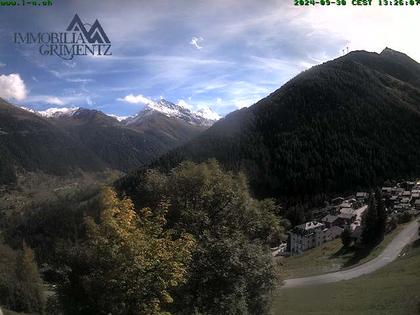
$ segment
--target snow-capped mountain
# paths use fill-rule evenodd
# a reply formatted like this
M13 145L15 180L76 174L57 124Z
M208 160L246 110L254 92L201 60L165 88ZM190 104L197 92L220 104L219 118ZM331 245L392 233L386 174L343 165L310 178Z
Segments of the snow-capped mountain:
M42 111L36 111L32 109L25 107L20 107L23 109L32 113L48 118L55 118L63 116L72 116L78 109L79 111L79 107L75 107L67 108L66 107L60 108L50 108L46 110Z
M159 113L164 115L168 117L176 118L180 119L189 124L196 126L204 126L208 127L214 124L217 120L221 118L219 115L207 107L203 108L196 112L194 112L185 107L175 104L163 99L156 102L151 102L146 105L144 109L135 116L127 118L124 122L127 125L138 123L143 119L148 116L154 113Z
M103 114L116 119L126 125L136 124L141 123L142 119L156 113L164 114L166 117L179 119L191 125L196 126L210 127L212 125L221 118L217 113L213 111L208 107L203 107L194 112L184 106L175 104L163 99L155 102L151 102L144 106L146 107L136 115L132 116L119 116L111 114ZM75 107L50 108L42 111L38 111L25 107L20 107L23 109L44 117L49 118L70 117L78 113L82 108Z
M221 116L212 110L208 107L204 107L195 112L196 115L206 119L209 120L214 121L214 122L222 118L221 117Z

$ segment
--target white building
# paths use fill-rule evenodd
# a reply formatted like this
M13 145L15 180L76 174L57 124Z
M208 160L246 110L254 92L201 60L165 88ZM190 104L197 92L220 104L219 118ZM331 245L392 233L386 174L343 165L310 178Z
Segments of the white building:
M322 223L314 221L312 221L295 227L290 234L290 252L293 254L300 254L308 249L316 247L320 245L325 242L325 235L324 231L326 226Z

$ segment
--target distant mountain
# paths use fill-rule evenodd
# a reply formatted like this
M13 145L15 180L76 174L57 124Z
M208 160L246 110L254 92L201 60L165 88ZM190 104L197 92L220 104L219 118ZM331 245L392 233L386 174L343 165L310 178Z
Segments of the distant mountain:
M4 180L0 180L0 184L13 181L16 167L26 170L39 171L55 174L66 174L75 170L94 171L109 168L125 172L129 171L147 164L157 157L195 137L211 125L215 116L212 112L204 112L196 114L182 107L163 100L149 105L135 116L122 121L96 110L75 107L65 108L52 108L42 111L35 111L26 107L19 108L1 100L0 115L0 168L0 175L4 174Z
M104 170L106 166L95 154L83 146L72 137L49 121L35 114L12 105L0 98L0 184L4 184L14 182L16 178L16 170L37 171L59 175L65 175L78 170L87 171L97 171Z
M96 154L112 168L126 172L147 164L157 157L193 138L209 127L214 121L201 117L182 107L164 100L148 105L136 115L121 121L100 111L80 108L64 110L48 114L52 121L58 126L64 129Z
M145 108L134 117L130 117L123 122L127 125L140 125L143 119L151 115L160 114L158 115L163 115L169 118L175 118L181 120L190 125L202 127L208 127L214 124L218 120L220 119L220 116L209 108L203 108L196 112L192 112L192 111L184 107L170 102L163 99L156 102L151 102L145 105Z
M260 196L294 196L315 195L327 192L340 192L378 184L389 178L402 178L420 175L420 64L402 53L387 48L380 54L358 51L318 66L304 72L267 97L250 107L239 110L219 121L197 138L167 154L157 161L153 166L170 167L185 159L200 161L210 158L217 158L227 169L241 170L247 173L255 193Z
M61 108L50 108L46 110L42 111L37 111L31 110L27 108L23 107L23 108L45 117L49 118L53 118L63 116L70 116L74 114L79 108L78 107L66 108L67 107Z

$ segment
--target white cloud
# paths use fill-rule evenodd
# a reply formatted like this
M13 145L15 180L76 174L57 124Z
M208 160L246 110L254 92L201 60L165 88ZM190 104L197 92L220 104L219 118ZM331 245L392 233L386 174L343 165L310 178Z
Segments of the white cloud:
M415 59L420 60L420 42L417 40L413 40L413 33L409 31L404 32L400 30L410 30L418 28L419 24L419 16L417 10L412 10L411 6L403 6L396 8L390 9L386 6L373 5L368 7L349 7L344 10L341 8L331 7L330 10L323 10L321 15L317 8L309 8L293 21L299 25L306 25L312 28L312 33L308 33L306 37L314 36L317 34L325 34L322 39L328 36L342 39L346 44L339 48L337 52L337 56L341 54L341 50L349 46L350 50L363 50L380 52L387 46L394 49L402 51L408 54Z
M154 102L140 94L138 95L129 94L131 95L128 95L123 98L119 98L116 100L121 101L123 101L132 104L149 104Z
M66 81L74 83L84 83L93 82L93 80L91 79L75 78L73 79L66 79Z
M236 100L235 99L234 104L236 107L236 108L240 109L246 107L248 107L253 103L245 100Z
M61 99L57 97L53 96L47 96L45 99L45 103L46 103L54 105L61 106L65 105L65 102Z
M200 42L204 41L205 40L201 37L194 37L196 36L192 37L191 41L190 42L191 45L198 49L202 49L204 47L200 46Z
M75 63L77 62L67 61L63 61L63 64L69 68L71 68L71 69L75 68L77 64Z
M95 104L95 102L90 98L92 97L86 97L86 101L87 105L91 106Z
M8 75L0 75L0 97L8 99L14 99L19 101L25 99L27 95L26 87L24 82L21 78L19 74L12 74Z
M82 95L72 94L73 95L61 96L59 97L51 95L32 95L28 97L25 101L27 103L32 103L30 104L38 103L42 103L49 104L57 106L63 106L69 104L85 104L86 102L86 96Z

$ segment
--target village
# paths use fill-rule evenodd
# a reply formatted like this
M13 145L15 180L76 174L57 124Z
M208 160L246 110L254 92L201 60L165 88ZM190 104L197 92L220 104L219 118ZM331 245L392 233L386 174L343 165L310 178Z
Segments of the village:
M292 256L299 255L310 249L317 247L324 243L339 238L343 232L345 228L349 228L351 232L351 237L356 244L361 241L362 229L362 222L363 216L368 209L368 203L370 194L367 192L357 192L356 194L346 197L337 197L331 200L327 206L320 209L316 209L313 213L314 220L302 224L294 227L288 234L287 242L283 242L279 247L273 249L273 255ZM391 185L385 185L381 190L388 217L388 222L405 222L410 220L414 216L420 215L420 181L406 181Z

